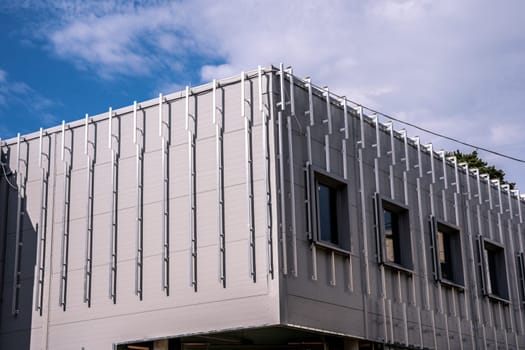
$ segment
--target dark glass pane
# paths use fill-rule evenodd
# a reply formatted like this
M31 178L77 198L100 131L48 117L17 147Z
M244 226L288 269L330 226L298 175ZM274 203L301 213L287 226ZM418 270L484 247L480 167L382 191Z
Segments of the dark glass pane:
M501 295L501 291L499 287L497 276L497 255L496 251L490 250L488 250L487 253L488 262L489 274L489 278L492 291L492 294L497 295Z
M319 208L319 216L320 240L330 242L336 244L338 243L337 226L337 215L336 190L326 185L320 184L318 188Z
M442 278L452 281L454 281L452 261L451 252L452 247L451 246L451 239L450 234L442 232L443 231L438 231L438 253Z

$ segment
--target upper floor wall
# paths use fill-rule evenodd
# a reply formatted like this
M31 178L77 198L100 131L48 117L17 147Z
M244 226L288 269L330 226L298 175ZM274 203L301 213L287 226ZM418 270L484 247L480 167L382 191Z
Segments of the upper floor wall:
M288 69L277 73L274 91L276 96L278 178L282 245L283 323L355 336L392 344L430 348L473 348L507 346L514 348L525 346L523 311L524 270L523 265L523 220L524 204L519 194L452 158L402 131L397 131L391 122L383 123L380 116L312 84L310 80L294 77Z
M134 340L274 324L279 322L277 265L276 212L272 194L276 192L272 164L273 144L268 141L271 132L269 90L272 75L263 69L122 108L50 129L3 142L0 146L6 171L1 180L1 219L0 236L4 249L0 260L3 277L0 348L20 347L20 339L31 339L32 349L111 348L112 344Z

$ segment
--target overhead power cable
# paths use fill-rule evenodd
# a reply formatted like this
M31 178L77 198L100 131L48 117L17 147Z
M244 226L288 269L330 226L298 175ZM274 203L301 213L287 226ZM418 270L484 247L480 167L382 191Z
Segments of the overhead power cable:
M483 151L494 155L521 163L525 163L525 160L512 156L504 154L500 152L489 149L485 147L473 144L457 139L453 137L442 134L422 127L417 125L400 119L385 113L381 112L360 103L354 101L350 99L346 98L346 101L363 108L371 112L389 119L414 128L416 129L435 136L478 150L482 150ZM323 88L311 82L310 83L311 85L322 91ZM330 94L337 98L341 99L344 97L330 92Z
M518 162L525 163L525 160L517 158L513 156L507 155L497 151L492 150L482 146L476 145L448 136L419 126L409 122L407 122L392 116L375 110L363 105L359 105L372 112L383 116L387 118L400 123L414 128L435 136L455 142L466 146L502 157L508 159Z

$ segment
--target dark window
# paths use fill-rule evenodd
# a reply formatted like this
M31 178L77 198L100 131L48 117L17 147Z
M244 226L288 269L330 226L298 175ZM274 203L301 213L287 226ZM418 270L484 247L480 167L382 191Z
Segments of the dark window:
M311 237L315 243L330 249L341 250L346 252L350 250L349 223L347 186L345 182L321 170L310 170L308 178L313 179L310 192L314 198L308 199L308 192L307 194L307 201L315 201L312 207L313 215L309 217L308 222L312 222L315 232Z
M485 240L484 245L485 278L487 291L488 295L503 299L507 301L509 297L508 290L507 277L505 259L505 252L503 247L496 243Z
M386 264L392 267L411 270L413 266L412 264L411 241L409 211L405 206L383 198L376 192L374 199L376 234L378 261L381 263Z
M520 291L520 295L522 303L525 302L525 266L524 253L520 252L516 254L517 275L518 279L518 287Z
M436 280L443 282L460 286L464 285L460 232L458 228L438 221L433 216L430 218L431 232L431 247L433 251L433 267Z
M435 256L437 263L438 274L437 275L438 279L443 282L451 282L462 287L464 285L463 272L463 265L461 251L461 237L459 229L447 224L433 220L434 231L435 236L434 243L436 251Z

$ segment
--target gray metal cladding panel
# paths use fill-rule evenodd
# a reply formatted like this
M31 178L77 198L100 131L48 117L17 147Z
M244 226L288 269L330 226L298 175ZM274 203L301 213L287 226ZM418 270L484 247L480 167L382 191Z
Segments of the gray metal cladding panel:
M364 333L364 325L361 318L363 314L361 310L349 307L343 307L318 300L312 299L308 299L292 295L288 295L287 300L287 304L291 310L296 310L291 318L287 320L286 324L299 325L315 329L346 334L348 333L348 328L353 330L352 336L363 337Z
M241 116L241 89L238 82L217 89L217 106L212 105L212 93L206 87L194 90L189 99L190 127L196 137L193 157L185 124L186 111L184 93L171 95L162 105L163 133L167 139L168 185L165 192L161 148L162 140L158 133L158 100L140 104L137 112L138 144L143 145L142 184L137 181L137 166L141 164L133 138L133 113L130 107L114 111L111 125L114 160L108 147L109 125L106 113L90 118L88 154L94 162L92 198L88 190L88 156L84 154L84 121L71 123L65 127L65 160L71 164L70 177L66 178L64 163L60 158L62 147L60 130L50 130L44 138L50 149L46 237L45 244L44 316L33 310L33 293L35 282L36 228L41 210L41 171L38 165L38 137L33 136L21 146L28 153L27 208L20 232L23 242L20 274L22 289L20 307L24 309L23 317L13 318L7 305L12 296L16 219L17 194L10 190L8 201L7 250L4 287L1 335L12 328L29 329L33 317L32 348L38 348L46 336L52 349L76 347L86 328L110 330L119 318L123 322L112 331L102 332L84 344L90 348L99 345L108 348L115 342L144 337L166 336L203 331L208 324L213 330L278 323L278 279L272 280L268 272L267 201L261 116L254 106L258 105L257 84L246 81L245 90L247 115L253 119L250 164L246 157L244 120ZM216 127L212 120L213 110L223 119L223 187L218 187L218 175ZM138 259L137 231L139 214L142 221L142 302L136 294ZM224 204L224 254L219 250L219 192ZM87 257L91 268L90 308L85 301ZM92 254L87 256L88 228L92 227ZM163 270L169 274L169 297L163 288ZM61 290L65 296L65 313L59 303ZM167 208L167 231L163 232L164 208ZM250 195L253 204L252 221L248 220ZM11 151L10 168L16 169L17 164ZM195 166L194 187L190 184L192 166ZM119 171L115 181L111 177L113 165ZM110 298L112 278L114 282L115 300ZM224 258L224 285L219 266ZM130 327L126 320L134 317L135 326ZM79 333L69 338L61 331ZM93 204L92 215L88 216L90 200ZM248 163L253 166L250 177L247 171ZM4 336L2 346L10 343ZM137 204L141 194L140 212ZM111 245L116 255L111 257ZM63 185L69 179L69 188ZM111 273L114 262L117 268Z
M92 319L80 322L55 324L49 328L49 348L63 350L79 347L103 349L111 349L113 344L130 341L164 337L168 335L189 334L199 332L204 329L214 330L223 328L225 324L232 325L232 328L249 328L259 325L261 319L268 320L272 318L271 313L275 311L267 302L267 296L255 296L250 298L233 300L225 300L220 302L204 304L197 304L176 308L168 306L155 311L132 313L117 316L106 319ZM204 319L201 315L207 315Z
M408 139L406 149L402 134L395 133L392 155L392 137L388 128L380 124L378 133L373 120L366 116L364 123L365 139L361 162L355 152L364 144L355 143L363 138L360 131L361 124L355 112L351 111L347 156L349 178L347 182L350 203L351 227L352 266L360 273L353 273L352 281L356 291L365 292L364 283L369 283L370 294L365 297L368 314L361 314L362 322L367 322L370 339L383 340L385 323L396 330L387 334L388 342L406 343L398 335L408 333L408 344L418 345L421 337L425 347L444 346L459 347L460 342L467 347L478 346L480 337L477 321L488 324L488 332L493 334L492 318L495 313L489 309L501 305L490 300L480 292L475 237L479 233L505 245L509 291L513 305L519 305L514 252L522 250L522 240L512 233L521 231L521 220L518 209L524 207L514 194L478 178L474 172L467 173L459 166L448 160L444 166L442 155L430 151L431 147ZM305 239L306 221L304 200L306 184L301 171L308 158L308 140L305 129L308 124L308 94L306 89L295 88L295 109L299 122L293 121L294 188L289 188L290 170L287 163L290 151L285 119L290 113L290 103L282 115L282 150L285 160L281 175L284 179L284 195L281 199L286 219L286 259L290 267L295 253L300 261L298 277L288 273L284 278L287 295L337 305L342 308L352 299L342 294L347 285L343 275L348 263L339 254L332 264L330 249L318 247L315 254ZM407 205L409 210L413 271L411 275L388 268L383 271L377 263L372 200L372 194L377 191L386 198L390 198ZM444 223L458 226L461 237L465 291L434 281L428 219L431 214ZM342 161L340 125L342 109L331 104L330 109L334 129L332 135L328 133L326 101L322 91L313 91L314 125L310 129L312 162L317 168L328 169L337 179L342 176ZM516 306L500 310L505 327L517 329L522 313ZM290 322L298 322L296 317L306 312L291 304L284 304L284 314ZM295 192L296 237L291 233L291 192ZM317 267L317 281L312 279L313 266ZM285 96L289 99L287 78L285 79ZM359 166L362 166L363 179L359 178ZM353 329L345 329L346 334L353 334ZM478 298L481 315L477 315ZM281 87L276 80L276 92ZM327 134L330 146L326 149ZM366 238L362 229L366 224ZM319 329L327 329L320 322ZM340 290L341 296L333 291ZM392 324L389 319L398 320Z

